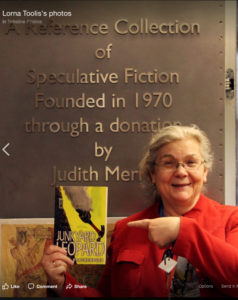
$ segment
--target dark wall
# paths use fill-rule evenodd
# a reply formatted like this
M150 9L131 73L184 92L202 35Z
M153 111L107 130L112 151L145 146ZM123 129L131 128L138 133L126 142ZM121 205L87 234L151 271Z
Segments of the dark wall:
M224 5L222 1L64 1L45 3L41 1L1 2L2 11L26 11L43 15L38 17L1 16L1 84L0 137L2 146L9 142L10 157L2 154L0 158L1 218L26 217L52 217L54 213L54 184L104 185L109 186L108 216L124 216L135 212L148 205L149 201L145 199L141 191L137 174L138 163L153 132L158 128L172 124L196 124L206 131L213 145L215 156L215 165L208 184L207 194L220 202L224 202L224 83ZM50 107L54 101L69 98L77 99L84 96L91 99L85 107L64 108ZM63 83L65 76L71 78L72 73L81 78L87 78L92 83ZM93 33L80 34L79 29L82 24L95 25ZM48 18L51 11L72 16ZM38 85L34 82L36 74L42 81L45 75L49 81ZM100 24L105 24L103 33L95 34L95 29ZM100 147L111 151L109 157L101 156ZM71 126L81 126L77 130L76 136L72 136ZM120 22L120 33L115 30L115 24L120 20L128 20ZM119 106L114 106L113 98L124 98L118 102ZM30 26L19 23L28 20L35 22ZM60 172L55 183L53 174L55 170ZM98 83L96 77L90 73L102 74ZM131 76L126 79L125 69L129 69ZM132 32L127 34L121 34L130 27ZM112 74L111 82L102 83ZM77 180L74 182L74 172L77 168ZM96 57L96 52L99 56L105 52L105 58ZM135 74L141 77L136 79ZM33 118L36 123L32 125Z

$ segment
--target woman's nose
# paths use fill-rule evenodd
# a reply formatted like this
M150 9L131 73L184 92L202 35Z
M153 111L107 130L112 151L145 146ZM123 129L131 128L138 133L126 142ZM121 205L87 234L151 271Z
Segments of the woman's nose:
M184 164L182 163L177 163L175 173L177 176L187 176L188 174Z

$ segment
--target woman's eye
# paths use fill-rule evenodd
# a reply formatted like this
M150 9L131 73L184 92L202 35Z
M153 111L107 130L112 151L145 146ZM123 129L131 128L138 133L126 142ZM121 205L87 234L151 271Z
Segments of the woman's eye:
M173 166L174 164L174 162L170 161L164 161L163 164L165 166Z
M186 162L186 165L191 166L193 166L197 164L197 162L195 161L189 160L191 161Z

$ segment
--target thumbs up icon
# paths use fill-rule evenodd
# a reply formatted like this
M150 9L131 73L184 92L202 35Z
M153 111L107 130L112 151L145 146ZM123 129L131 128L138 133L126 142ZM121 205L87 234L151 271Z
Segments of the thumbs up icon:
M6 283L5 282L2 286L2 290L8 290L9 289L9 285Z

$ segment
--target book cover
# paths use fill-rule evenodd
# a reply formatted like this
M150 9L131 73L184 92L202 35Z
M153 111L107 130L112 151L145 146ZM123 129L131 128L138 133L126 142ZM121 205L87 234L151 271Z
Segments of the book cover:
M55 216L54 239L54 244L58 246L66 249L68 256L78 264L105 264L106 260L106 230L107 208L107 187L89 186L57 186L55 192Z

